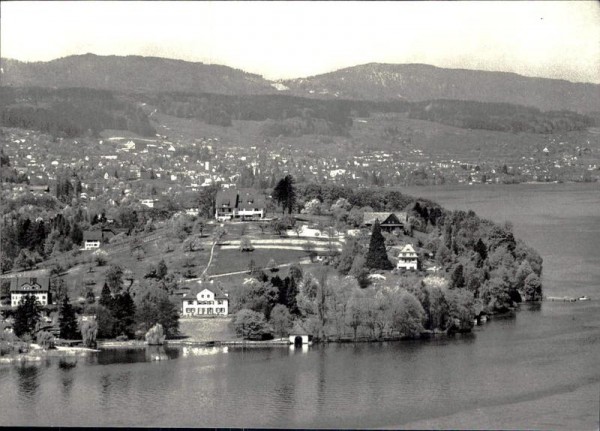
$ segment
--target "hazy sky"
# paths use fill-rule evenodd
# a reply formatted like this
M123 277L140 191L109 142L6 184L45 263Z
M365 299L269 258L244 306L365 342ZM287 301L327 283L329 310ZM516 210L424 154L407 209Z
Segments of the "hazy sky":
M255 2L1 2L1 56L26 61L45 61L73 54L126 55L131 54L148 55L228 65L275 79L308 76L368 62L402 63L425 63L445 67L508 71L529 75L600 83L600 2L580 2L529 2L295 2L291 3Z

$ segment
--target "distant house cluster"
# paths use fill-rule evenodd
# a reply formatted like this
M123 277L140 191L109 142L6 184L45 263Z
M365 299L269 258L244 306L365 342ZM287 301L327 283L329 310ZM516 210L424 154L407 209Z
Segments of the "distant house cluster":
M200 284L181 298L182 302L182 316L228 316L228 294L223 292L218 288L213 286L207 287Z
M215 218L220 221L224 221L237 219L244 220L253 220L265 218L266 198L255 191L247 189L237 190L226 189L218 192L216 198L216 205Z

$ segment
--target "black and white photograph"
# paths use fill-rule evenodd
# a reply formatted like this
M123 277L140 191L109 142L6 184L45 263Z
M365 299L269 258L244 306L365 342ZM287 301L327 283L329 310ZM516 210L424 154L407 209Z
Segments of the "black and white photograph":
M591 1L2 1L0 14L0 427L313 429L542 430L600 430L600 2Z

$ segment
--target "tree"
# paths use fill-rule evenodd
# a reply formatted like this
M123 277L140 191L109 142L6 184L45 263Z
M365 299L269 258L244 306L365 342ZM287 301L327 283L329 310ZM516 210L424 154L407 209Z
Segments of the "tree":
M288 210L288 214L291 214L293 210L296 205L296 198L297 200L295 185L294 187L295 181L291 175L287 175L278 182L273 191L272 195L277 204L281 206L284 214L286 209Z
M365 257L359 254L355 256L349 274L355 278L361 288L367 288L370 284L369 273L366 267L366 262Z
M237 305L239 309L246 308L257 312L261 312L265 317L269 318L271 311L279 302L279 290L271 282L252 279L243 292L242 291L237 300Z
M116 295L113 300L112 314L115 320L114 329L114 334L119 335L124 335L129 338L133 338L134 332L135 314L136 308L132 298L128 292L123 292Z
M100 305L95 305L86 307L86 312L96 315L97 329L97 337L101 339L111 338L114 337L114 330L115 320L110 309L104 306Z
M17 257L14 262L14 266L18 268L27 269L32 269L35 265L37 260L42 260L38 253L35 252L33 253L26 249L22 249Z
M350 271L352 267L355 257L360 253L360 247L358 242L354 238L350 238L345 241L343 246L342 251L337 264L336 268L341 275L347 275Z
M276 261L274 258L270 258L266 266L265 267L266 269L271 271L274 272L278 270L278 266Z
M492 311L496 311L503 312L509 309L512 303L509 293L509 287L506 281L501 278L495 277L497 278L492 278L486 281L481 288L480 292L480 296L483 302L483 305Z
M539 277L533 272L527 276L524 282L524 292L526 301L540 301L542 298L542 285Z
M357 338L357 333L358 329L363 323L363 313L361 303L362 298L356 292L350 300L348 304L348 308L346 316L346 323L352 328L355 341Z
M98 323L95 321L87 321L82 323L81 328L81 335L83 342L84 346L90 348L95 348L97 344L96 340L98 332Z
M37 325L40 319L40 312L41 308L35 295L28 294L21 297L21 300L14 314L14 321L13 328L14 332L18 337L27 336L33 338Z
M206 228L206 223L204 219L197 219L195 223L194 222L193 231L194 233L198 233L200 237L202 237L204 229Z
M425 316L425 313L422 306L416 297L407 291L401 291L398 295L394 297L391 303L391 325L394 330L398 331L401 336L413 338L419 336L423 330L422 324Z
M51 279L50 286L50 290L52 298L55 303L60 303L68 294L68 289L64 278L60 277L55 277Z
M108 286L113 294L120 292L122 288L122 282L123 272L122 268L118 265L111 265L105 276L105 282Z
M145 332L157 324L160 324L166 336L172 337L178 333L179 327L179 310L171 301L168 294L163 290L156 287L149 287L141 295L136 296L136 309L135 320L139 329Z
M5 252L0 252L0 273L4 274L6 272L12 269L13 265L13 261L10 257L9 258Z
M315 198L306 203L304 208L301 212L305 214L316 215L320 215L322 210L321 203L318 199Z
M86 303L89 305L91 305L95 303L95 296L93 290L94 289L88 288L86 291L85 300L86 298Z
M381 232L379 221L377 219L373 226L369 247L366 257L365 263L368 268L386 270L391 270L393 266L388 258L385 244L385 240Z
M451 278L450 287L453 288L461 288L465 287L465 282L463 270L463 266L462 264L458 264L455 268L452 274Z
M242 309L236 313L232 321L232 323L235 333L245 339L256 340L261 340L269 337L272 331L263 314L249 309Z
M55 339L53 335L49 332L45 331L39 331L36 335L36 340L37 344L45 350L54 349L55 347Z
M474 249L479 255L481 259L481 261L485 261L487 257L487 247L480 237L474 248Z
M245 236L243 236L240 240L240 251L243 252L250 252L254 250L254 248L249 238Z
M448 304L448 315L453 320L452 324L452 328L459 331L469 331L473 326L473 321L476 316L476 305L473 293L465 289L454 289L446 292L446 297Z
M516 272L515 281L516 288L520 290L525 290L525 281L529 275L533 273L531 266L527 260L524 260L520 265Z
M156 277L160 280L164 280L168 272L168 269L166 263L162 258L157 265L156 270Z
M148 330L145 335L145 339L148 345L163 345L166 337L162 325L159 323L157 323Z
M105 282L101 291L101 293L99 301L99 305L100 305L107 308L107 309L111 309L112 305L113 298L109 287L107 283Z
M100 250L96 250L93 254L95 260L97 264L97 266L105 266L108 260L108 255L106 251L99 249Z
M199 205L199 214L203 217L209 219L214 218L215 214L215 206L216 196L219 189L219 185L211 185L207 187L203 187L200 192L198 201Z
M59 313L59 318L60 338L65 339L71 340L78 339L80 334L76 317L75 312L67 296L65 296L62 301Z
M288 335L290 330L292 326L292 317L290 312L286 306L282 304L277 304L271 312L270 322L273 329L275 333L281 337Z

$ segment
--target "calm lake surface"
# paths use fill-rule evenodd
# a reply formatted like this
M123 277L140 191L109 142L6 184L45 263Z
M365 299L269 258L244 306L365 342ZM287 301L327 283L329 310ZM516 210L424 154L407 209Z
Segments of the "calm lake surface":
M498 221L512 220L515 233L537 249L544 258L544 286L546 295L589 295L593 301L572 303L547 302L536 306L525 306L513 317L494 319L471 334L428 341L371 344L314 346L300 351L284 347L241 349L224 348L168 349L169 361L147 362L148 354L144 349L104 351L92 357L66 361L54 359L35 366L0 366L0 425L104 426L303 427L364 428L368 427L417 428L489 428L598 429L600 375L600 186L558 184L554 185L475 186L411 189L406 192L434 199L451 208L473 208L479 215Z

